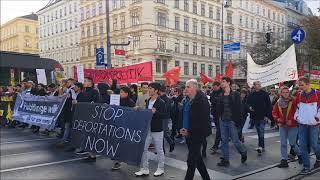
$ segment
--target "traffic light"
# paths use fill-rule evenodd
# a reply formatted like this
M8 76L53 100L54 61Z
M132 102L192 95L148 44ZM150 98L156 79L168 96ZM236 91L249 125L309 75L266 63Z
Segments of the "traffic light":
M271 32L267 32L265 35L266 41L267 44L271 44Z

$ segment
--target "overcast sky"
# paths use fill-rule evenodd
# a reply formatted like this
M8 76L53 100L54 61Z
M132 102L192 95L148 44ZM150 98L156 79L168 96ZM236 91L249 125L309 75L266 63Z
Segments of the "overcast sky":
M50 1L48 0L0 0L1 4L1 24L3 24L8 21L16 17L25 15L29 14L33 12L36 12L43 7ZM309 6L315 14L320 15L320 14L317 9L318 8L320 7L320 0L305 0Z

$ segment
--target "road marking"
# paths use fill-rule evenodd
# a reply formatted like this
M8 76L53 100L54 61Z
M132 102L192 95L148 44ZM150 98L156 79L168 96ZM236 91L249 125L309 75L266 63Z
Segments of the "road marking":
M40 141L49 140L58 139L56 138L39 138L41 139L37 139L25 140L15 141L1 142L0 145L4 144L8 144L21 143L27 142Z
M55 165L64 163L77 161L82 160L88 157L81 157L79 158L70 159L66 160L53 162L47 163L38 164L34 165L19 167L15 168L11 168L2 170L0 170L0 173L9 172L14 171L27 169L46 166L53 165Z
M187 171L187 163L183 161L168 157L165 157L165 165L179 169L185 171ZM232 179L232 176L216 171L209 169L207 169L208 173L209 173L210 177L214 178L223 179ZM148 157L152 160L157 160L157 155L156 155L152 152L148 152ZM200 176L199 172L197 171L196 170L196 175Z
M279 132L273 132L271 133L266 133L264 134L264 138L269 138L281 136L279 134ZM256 139L258 139L258 135L254 135L250 136L246 136L248 137Z
M8 157L13 156L23 155L27 154L31 154L37 152L46 151L44 150L39 151L41 150L37 151L34 151L22 153L11 154L5 155L0 156L0 158Z

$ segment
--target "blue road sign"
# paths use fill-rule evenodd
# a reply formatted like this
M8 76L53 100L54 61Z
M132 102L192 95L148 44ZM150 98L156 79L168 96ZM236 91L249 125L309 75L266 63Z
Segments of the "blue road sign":
M224 53L229 54L233 54L240 53L240 42L231 42L233 43L228 43L224 44Z
M104 66L105 65L104 62L104 48L97 48L96 51L96 66Z
M298 44L302 42L305 38L305 34L306 35L304 30L300 28L296 28L298 29L294 29L291 34L291 40L292 40L294 44Z

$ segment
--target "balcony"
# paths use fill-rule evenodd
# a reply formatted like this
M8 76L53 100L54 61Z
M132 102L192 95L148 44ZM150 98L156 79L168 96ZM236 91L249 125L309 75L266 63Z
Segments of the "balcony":
M155 55L164 56L168 57L172 57L173 50L167 49L155 49L154 51Z

